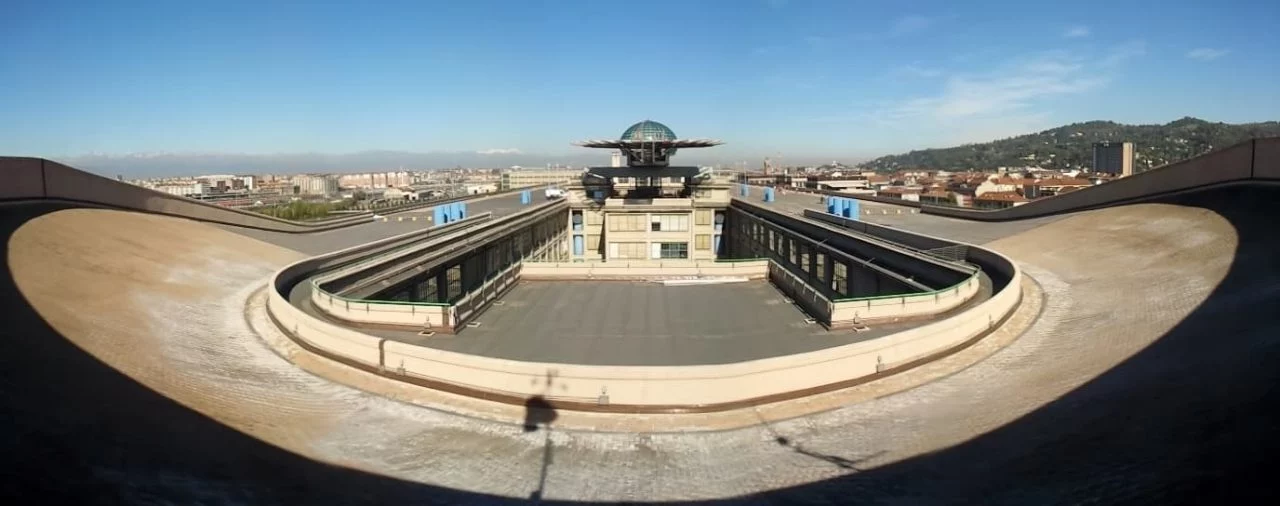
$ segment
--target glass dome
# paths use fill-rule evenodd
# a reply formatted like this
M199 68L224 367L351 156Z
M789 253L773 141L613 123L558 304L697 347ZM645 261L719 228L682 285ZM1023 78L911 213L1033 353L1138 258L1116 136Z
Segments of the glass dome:
M676 140L677 138L673 131L661 123L649 120L645 120L635 124L625 130L619 140L650 141L667 141Z

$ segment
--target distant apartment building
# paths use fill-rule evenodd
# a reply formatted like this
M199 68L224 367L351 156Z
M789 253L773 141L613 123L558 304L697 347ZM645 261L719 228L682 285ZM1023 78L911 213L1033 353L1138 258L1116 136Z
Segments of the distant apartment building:
M503 191L518 188L541 186L570 182L579 183L585 173L581 170L511 170L503 173L500 182L500 189Z
M378 172L340 175L337 179L340 188L391 188L409 186L415 182L412 173L404 171L391 171L387 172Z
M1135 145L1130 142L1103 142L1093 144L1093 172L1109 174L1125 177L1133 175Z
M295 188L293 182L289 180L276 179L278 180L265 181L257 184L258 193L268 194L291 195L295 194Z
M610 167L621 167L625 166L625 161L623 156L620 151L613 151L611 158L611 163Z
M207 184L210 193L247 192L252 192L255 188L255 176L219 175L206 175L197 177L196 180Z
M199 197L209 193L209 188L208 184L198 181L183 181L181 182L169 182L151 185L142 185L149 187L154 190L172 195L187 197Z
M302 195L330 195L338 193L338 178L331 175L299 175L292 178L293 185L297 187L298 193Z

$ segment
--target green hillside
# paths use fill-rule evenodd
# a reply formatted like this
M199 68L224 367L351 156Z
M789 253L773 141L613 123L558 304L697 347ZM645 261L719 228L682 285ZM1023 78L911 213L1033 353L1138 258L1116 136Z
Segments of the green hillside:
M947 169L992 169L998 167L1038 166L1053 169L1091 168L1092 162L1092 144L1101 141L1128 141L1136 144L1135 170L1139 171L1192 157L1255 137L1280 136L1280 122L1237 124L1213 123L1195 118L1186 117L1163 125L1128 125L1107 121L1095 121L1073 124L1041 132L979 144L972 144L949 148L918 150L903 154L881 157L862 164L864 168L885 171L910 168Z

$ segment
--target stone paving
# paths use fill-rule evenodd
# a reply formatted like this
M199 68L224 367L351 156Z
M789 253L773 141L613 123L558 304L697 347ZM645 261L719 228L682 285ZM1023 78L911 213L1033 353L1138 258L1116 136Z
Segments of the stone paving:
M1280 328L1280 275L1275 228L1255 210L1274 207L1276 190L1226 189L1182 198L1174 204L1145 204L1065 216L1030 230L1005 234L989 245L1018 261L1045 294L1041 315L1022 336L977 363L912 389L859 402L827 413L714 433L602 433L540 428L534 430L439 412L311 376L274 352L245 321L244 304L272 270L297 254L208 226L164 218L103 211L60 212L28 220L17 211L3 214L7 242L3 301L10 314L0 342L0 429L9 463L3 488L7 496L54 501L282 504L429 503L480 504L527 501L801 503L842 504L1217 503L1274 499L1277 489L1262 471L1276 463Z

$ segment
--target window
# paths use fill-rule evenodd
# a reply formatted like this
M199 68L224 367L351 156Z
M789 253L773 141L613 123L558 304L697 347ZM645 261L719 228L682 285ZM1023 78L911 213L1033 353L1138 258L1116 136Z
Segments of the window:
M712 220L713 212L709 209L700 209L695 211L695 225L712 225Z
M698 234L698 236L694 236L694 249L696 250L703 251L712 249L712 236L709 234Z
M621 243L617 242L613 242L609 244L608 258L613 259L644 259L648 258L646 250L646 243L638 242L634 242L630 243L626 242Z
M651 231L661 231L665 232L670 231L689 231L689 218L687 214L671 215L660 215L656 214L651 216Z
M603 223L603 214L597 211L592 211L588 210L584 212L586 224L591 225L599 225Z
M637 214L611 214L609 217L609 231L614 232L639 232L645 230L645 216Z
M600 248L601 236L599 235L586 235L586 248L588 252L598 252Z
M654 243L654 248L655 258L666 259L688 259L688 243L680 242L678 243Z

